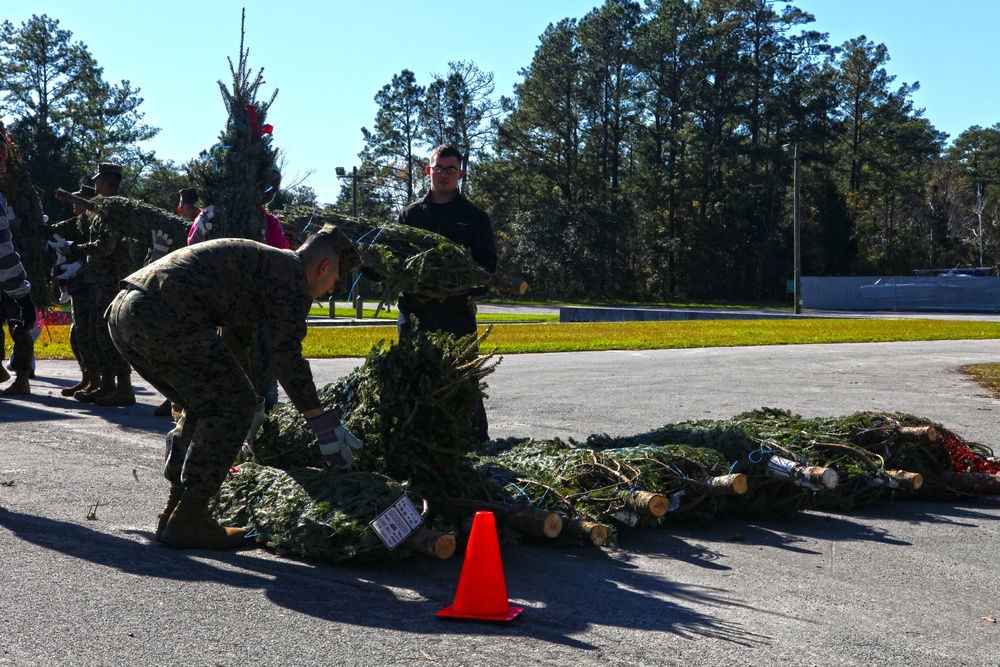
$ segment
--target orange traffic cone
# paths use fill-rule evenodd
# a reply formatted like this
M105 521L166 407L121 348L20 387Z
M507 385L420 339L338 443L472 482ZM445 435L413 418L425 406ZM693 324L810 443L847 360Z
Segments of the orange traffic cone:
M508 600L500 553L494 514L488 511L478 511L475 516L471 533L454 603L438 612L437 616L445 618L456 618L495 621L510 621L523 611L523 607L511 606Z

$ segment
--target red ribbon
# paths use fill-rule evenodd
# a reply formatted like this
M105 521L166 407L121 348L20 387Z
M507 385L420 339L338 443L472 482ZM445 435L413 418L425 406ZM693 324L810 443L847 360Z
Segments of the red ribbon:
M252 134L261 137L273 133L273 126L270 124L263 124L258 133L258 123L256 114L253 105L247 103L246 108L251 125Z

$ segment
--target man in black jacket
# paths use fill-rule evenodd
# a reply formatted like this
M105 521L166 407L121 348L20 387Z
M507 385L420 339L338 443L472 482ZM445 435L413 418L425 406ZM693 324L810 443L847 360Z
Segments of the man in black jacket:
M400 223L439 233L453 242L469 249L475 262L491 273L496 271L497 254L491 222L487 214L459 193L459 184L465 173L462 153L453 146L441 145L432 150L426 171L431 180L430 190L426 196L403 209L399 216ZM398 327L400 340L410 334L415 326L425 330L448 332L457 337L477 333L475 295L486 290L475 290L444 299L428 299L405 293L398 297ZM480 401L473 423L474 434L481 441L488 440L488 424L484 404Z

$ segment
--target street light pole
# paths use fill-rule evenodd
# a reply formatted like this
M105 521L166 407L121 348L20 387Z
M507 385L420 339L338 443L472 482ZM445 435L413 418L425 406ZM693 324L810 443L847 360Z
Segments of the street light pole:
M799 152L798 142L783 145L785 152L793 158L793 256L793 282L794 314L801 314L802 303L801 294L801 232L800 209L800 185L801 163Z
M354 166L348 175L343 167L336 167L336 173L339 178L350 178L352 181L352 214L354 218L358 217L358 181L371 176L375 173L373 167L366 167L363 174L359 174L357 166ZM362 319L363 315L363 300L359 292L354 297L355 314L357 319ZM359 270L352 271L352 288L357 286L359 277ZM333 310L333 306L331 306L331 317Z

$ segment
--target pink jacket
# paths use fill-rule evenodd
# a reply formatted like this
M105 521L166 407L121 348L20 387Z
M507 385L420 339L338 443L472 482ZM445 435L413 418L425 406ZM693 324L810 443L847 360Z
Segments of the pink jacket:
M284 234L283 230L277 217L270 213L265 213L265 220L266 230L265 239L265 243L273 247L281 249L290 249L290 244Z

